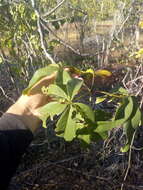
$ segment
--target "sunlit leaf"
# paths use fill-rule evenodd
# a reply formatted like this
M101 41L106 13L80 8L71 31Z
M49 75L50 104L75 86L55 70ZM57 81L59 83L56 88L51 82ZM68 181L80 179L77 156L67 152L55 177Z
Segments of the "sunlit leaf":
M0 57L0 65L3 61L3 60L1 56Z
M51 102L49 103L44 106L40 108L39 108L38 112L40 113L40 119L44 121L47 120L48 117L50 116L52 118L56 115L58 115L62 113L65 109L67 105L65 104L61 104L58 102Z
M56 80L56 84L59 86L64 85L66 85L68 81L72 79L70 75L67 71L63 69L59 69Z
M74 109L71 105L67 119L66 126L65 130L64 137L66 141L72 141L76 136L76 123L74 119L73 117L72 119L72 116Z
M62 97L60 98L68 99L68 97L64 90L58 86L54 84L50 84L52 85L49 85L48 90L48 95L53 95L57 97Z
M64 131L66 127L67 120L69 113L70 107L68 106L64 112L63 112L56 125L56 127L55 131L56 131L58 135L62 133L64 133Z
M112 74L110 71L106 70L98 70L94 72L95 74L95 76L106 77L110 77Z
M98 91L101 93L106 95L110 97L117 98L122 98L126 95L116 93L112 93L103 91Z
M90 74L94 75L94 70L90 68L91 69L88 69L84 72L87 73L92 73Z
M139 24L138 24L141 29L143 29L143 21L140 21Z
M97 104L101 103L107 99L107 97L97 97L95 103Z
M120 151L123 152L123 153L128 152L129 148L130 150L130 146L131 145L127 144L123 147L121 147Z
M56 125L56 130L54 130L60 134L61 132L62 134L62 135L66 141L72 141L76 136L76 123L73 117L72 116L74 109L72 106L69 106L62 115Z
M91 142L90 138L90 134L81 134L83 135L78 135L78 139L82 140L82 145L85 147L89 146L90 142Z
M122 87L121 86L118 90L119 93L128 95L128 91L124 88Z
M73 99L75 95L77 95L83 83L83 81L79 79L75 78L71 79L73 80L68 81L67 86L67 91L69 96L71 100Z
M57 64L50 64L49 66L42 68L36 71L33 76L29 83L28 87L27 88L23 90L23 94L28 94L30 90L38 81L44 77L49 76L55 72L58 71L59 67Z

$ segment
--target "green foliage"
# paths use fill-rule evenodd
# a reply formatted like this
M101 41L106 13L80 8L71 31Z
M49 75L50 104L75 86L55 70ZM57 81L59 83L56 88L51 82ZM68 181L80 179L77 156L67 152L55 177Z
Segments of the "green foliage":
M56 116L58 116L58 122L57 120L55 131L58 136L63 137L67 141L71 141L76 138L80 139L80 140L84 146L89 146L90 142L94 141L97 142L108 138L108 132L114 128L119 127L123 127L125 132L127 141L125 146L120 150L125 153L130 147L134 133L137 128L141 123L142 115L138 105L136 97L132 96L127 93L125 89L120 88L115 92L111 93L101 92L107 95L105 99L113 97L116 98L117 105L118 105L113 115L104 111L100 110L93 110L87 105L76 101L76 97L81 90L82 92L82 88L84 81L80 79L76 78L72 78L66 70L61 66L56 66L51 64L48 67L38 70L32 78L28 87L23 93L28 94L33 85L44 76L48 76L53 72L53 68L58 70L57 77L54 84L49 85L49 87L43 87L43 93L54 98L54 101L47 104L39 109L40 117L43 122L43 126L46 127L46 120L49 118L53 119Z
M44 68L42 68L36 71L34 75L30 81L28 86L23 92L23 94L28 94L31 88L41 79L46 76L49 76L55 72L58 71L58 67L59 68L57 64L52 64Z

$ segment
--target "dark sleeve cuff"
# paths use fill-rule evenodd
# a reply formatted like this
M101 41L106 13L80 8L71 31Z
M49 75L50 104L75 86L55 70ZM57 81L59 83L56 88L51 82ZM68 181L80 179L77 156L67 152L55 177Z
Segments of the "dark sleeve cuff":
M7 130L22 129L28 129L26 125L25 127L25 125L22 120L21 120L19 115L9 113L5 113L0 119L0 130L4 131Z
M0 119L0 190L5 190L7 187L11 178L15 172L17 168L20 161L21 156L23 155L26 149L31 142L33 138L33 134L32 133L24 124L19 118L12 114L6 113Z

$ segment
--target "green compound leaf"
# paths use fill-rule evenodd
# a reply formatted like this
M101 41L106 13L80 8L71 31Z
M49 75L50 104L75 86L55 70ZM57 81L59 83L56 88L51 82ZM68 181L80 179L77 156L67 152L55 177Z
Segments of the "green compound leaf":
M93 127L89 126L83 126L85 125L81 126L81 128L78 128L77 133L77 138L81 140L83 146L85 147L89 147L90 142L93 141L91 142L96 142L107 139L108 137L108 133L106 132L102 133L98 133L94 132L94 131Z
M135 131L133 127L132 128L131 120L127 121L124 125L125 131L126 131L127 141L125 146L121 148L121 152L127 152L130 148L130 147L134 133Z
M46 95L53 95L57 97L63 98L68 100L68 97L64 90L58 86L54 84L50 84L52 85L49 85L48 90L48 94Z
M72 79L68 72L65 70L62 69L64 68L60 68L57 75L55 83L57 84L55 85L57 85L65 91L65 93L67 93L67 89L66 86L68 81Z
M95 122L95 116L93 111L88 105L81 103L74 103L74 105L78 106L83 113L84 113L87 118L93 122Z
M48 117L51 117L52 118L56 115L58 115L62 113L65 109L67 105L65 104L61 104L58 102L51 102L49 103L44 106L40 108L39 108L38 112L40 113L40 118L43 122L43 127L47 128L46 127L46 121Z
M68 81L72 80L72 79L68 72L64 70L63 71L63 84L66 85L67 85Z
M65 69L64 71L61 67L58 72L56 80L56 84L59 86L64 85L66 85L69 80L72 80L71 76L69 74Z
M78 139L80 139L83 147L89 147L90 141L91 143L90 134L81 134L83 135L78 135Z
M98 121L97 124L96 129L93 131L100 133L108 131L114 128L122 125L128 120L132 113L133 109L133 101L132 97L127 97L129 98L125 98L122 105L119 107L116 113L115 117L113 121Z
M83 80L82 80L75 78L71 79L73 80L68 81L67 86L67 92L71 100L73 99L75 95L79 92L80 89L83 84Z
M35 72L32 78L29 83L28 87L27 88L23 90L23 94L28 94L31 88L40 80L44 77L49 76L55 72L58 71L59 67L57 64L50 64L49 66L39 69Z
M131 119L130 117L132 127L135 129L138 127L141 122L141 112L136 98L134 97L132 97L134 105L133 114L132 112Z
M141 121L141 112L139 108L137 108L136 112L133 118L131 119L132 127L135 129L138 127Z
M69 114L69 110L70 108L68 105L67 107L64 112L63 112L56 125L55 133L56 131L58 136L62 136L63 137L64 136L64 132L66 127L67 119Z
M66 141L72 141L76 136L76 123L73 117L72 118L73 114L73 112L76 110L71 106L69 106L67 110L66 108L66 111L63 113L56 126L56 132L62 131L62 135Z
M126 133L127 141L125 146L121 148L122 153L123 152L127 152L129 149L131 145L133 136L136 129L140 124L141 122L141 111L140 111L138 103L136 98L134 97L132 97L133 102L133 106L134 108L132 113L130 117L126 123L124 124L124 128Z
M117 109L115 115L114 122L115 120L119 120L123 118L127 119L125 118L129 119L127 118L131 115L133 108L133 101L132 97L127 97L125 98L124 98L122 102L118 108Z

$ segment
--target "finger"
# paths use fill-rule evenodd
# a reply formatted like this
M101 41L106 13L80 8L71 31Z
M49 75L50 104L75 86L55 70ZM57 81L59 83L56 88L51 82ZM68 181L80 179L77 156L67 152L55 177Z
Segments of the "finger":
M30 90L28 94L29 95L33 95L37 93L41 93L41 88L44 86L48 87L50 84L54 83L54 80L55 82L57 72L55 72L49 76L47 76L43 78L34 85Z

